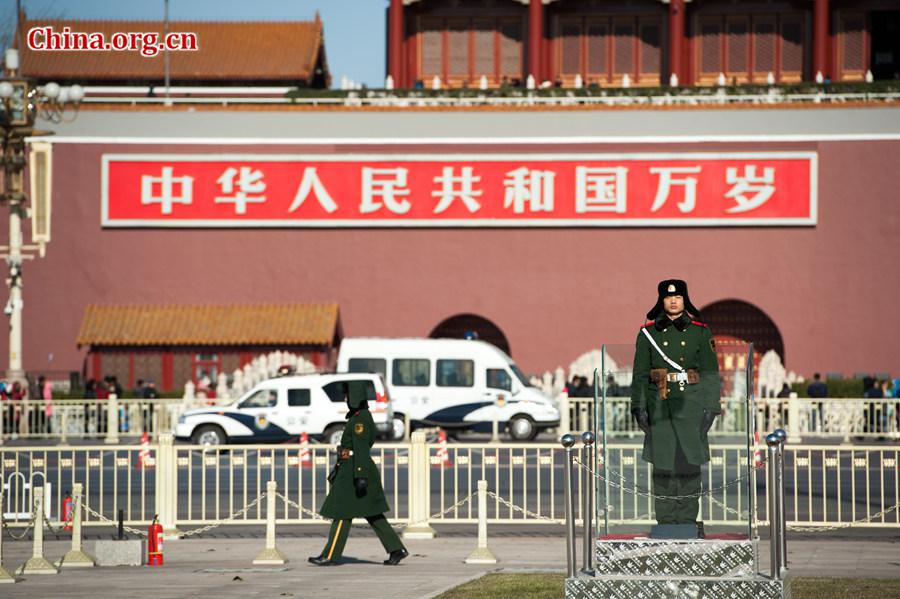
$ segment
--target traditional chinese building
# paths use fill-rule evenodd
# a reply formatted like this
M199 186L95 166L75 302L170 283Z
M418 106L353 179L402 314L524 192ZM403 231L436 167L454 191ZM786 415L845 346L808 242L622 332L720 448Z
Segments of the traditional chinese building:
M895 0L806 0L733 2L725 0L631 0L624 2L601 0L389 0L388 71L399 85L408 88L419 82L428 85L437 76L444 85L476 87L483 75L491 86L525 81L528 76L571 87L579 76L585 85L621 86L626 75L633 86L667 86L673 73L682 85L716 83L721 72L730 83L765 83L770 76L778 83L812 81L818 72L834 81L862 81L869 70L877 80L900 77L900 3Z
M56 19L28 20L22 11L19 18L18 33L21 43L21 74L41 82L106 86L164 86L167 60L170 85L183 87L200 86L282 86L308 88L328 88L331 78L325 53L323 24L317 13L313 21L249 22L173 21L166 23L159 21L65 20ZM164 33L180 35L177 39L179 51L160 51L152 55L136 51L86 50L72 51L73 47L90 48L92 39L111 44L120 41L123 33L154 34L162 41ZM67 51L53 51L61 48L71 48Z
M334 304L284 304L225 305L182 305L174 304L152 305L90 305L86 307L77 338L78 347L86 350L84 375L101 381L105 376L113 376L128 389L134 388L137 380L153 381L164 391L181 388L187 380L200 381L205 377L214 383L220 373L230 374L247 364L256 356L278 350L300 355L320 369L333 368L342 334L338 306Z
M761 108L605 110L337 110L117 110L86 106L74 121L53 126L53 236L45 257L28 262L25 269L24 362L30 372L81 370L88 374L140 364L139 352L184 354L171 382L179 387L207 353L217 353L226 372L251 344L257 321L248 317L240 350L217 338L203 344L188 336L180 346L159 333L121 345L80 333L91 304L132 314L125 306L327 303L340 306L341 334L352 336L461 336L470 330L506 349L527 373L539 373L568 363L602 344L632 344L662 278L682 277L715 333L753 342L758 350L776 349L789 369L802 373L896 372L896 342L884 332L884 318L896 311L893 256L900 255L900 214L896 202L896 166L900 161L900 113L897 108ZM295 328L266 321L267 345L296 346Z

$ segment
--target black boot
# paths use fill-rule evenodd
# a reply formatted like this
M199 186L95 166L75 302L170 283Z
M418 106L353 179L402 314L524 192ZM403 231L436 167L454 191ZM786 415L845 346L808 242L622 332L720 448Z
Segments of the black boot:
M309 557L308 560L309 563L319 566L326 566L337 565L337 561L332 561L325 558L324 555L318 555L320 556Z
M388 559L384 561L384 565L398 565L402 559L408 557L409 553L405 548L401 548L401 549L391 552Z

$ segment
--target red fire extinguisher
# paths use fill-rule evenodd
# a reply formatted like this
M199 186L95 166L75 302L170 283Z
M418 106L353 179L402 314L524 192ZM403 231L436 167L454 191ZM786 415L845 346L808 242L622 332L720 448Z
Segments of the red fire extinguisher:
M156 515L153 520L148 529L147 553L148 559L147 566L163 566L163 527L158 522L158 515Z
M65 523L64 530L71 530L74 516L74 502L69 491L67 491L64 499L62 508L63 520Z

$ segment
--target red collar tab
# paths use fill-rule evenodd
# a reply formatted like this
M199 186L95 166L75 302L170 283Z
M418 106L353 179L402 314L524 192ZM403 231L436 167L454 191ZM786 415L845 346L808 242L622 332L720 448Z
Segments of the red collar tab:
M655 324L655 321L648 321L650 322L645 323L642 328L644 328L652 326Z

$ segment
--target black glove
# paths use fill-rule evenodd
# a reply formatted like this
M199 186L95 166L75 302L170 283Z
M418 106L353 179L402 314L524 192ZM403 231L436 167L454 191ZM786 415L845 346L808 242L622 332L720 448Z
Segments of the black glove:
M650 434L650 429L649 414L645 408L634 408L631 412L638 426L642 431L646 435Z
M357 498L361 498L365 496L367 492L367 486L368 482L366 478L354 478L354 482L355 492Z
M713 424L717 414L708 410L704 409L701 423L703 434L707 434Z

